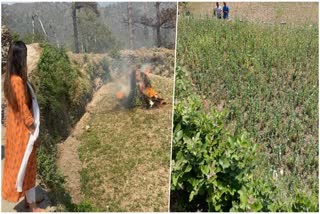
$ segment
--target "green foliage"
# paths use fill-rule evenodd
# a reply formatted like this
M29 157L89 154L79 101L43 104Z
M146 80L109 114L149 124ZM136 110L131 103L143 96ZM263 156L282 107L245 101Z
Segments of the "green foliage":
M272 177L272 173L266 172L262 170L262 174L257 175L256 171L261 169L258 151L258 144L254 144L247 138L245 134L238 135L234 135L227 131L226 127L227 117L226 119L227 112L218 112L213 108L208 112L204 109L202 100L200 96L196 95L191 83L189 81L190 74L184 69L178 66L176 70L176 98L174 110L174 126L172 156L173 161L172 166L171 187L172 193L171 206L177 211L231 211L235 212L240 211L262 211L266 212L270 211L274 212L285 211L317 211L317 196L299 192L299 190L295 188L294 196L289 198L288 202L284 203L276 196L282 194L282 189L277 185L276 178ZM193 207L189 207L191 202Z
M179 15L182 16L188 16L189 18L193 18L193 16L190 11L191 7L190 2L179 2Z
M102 212L97 208L92 206L90 202L85 200L86 201L82 201L79 205L73 204L68 205L68 207L67 207L69 212Z
M47 44L42 45L43 51L40 58L37 71L31 74L31 80L35 87L40 108L41 114L41 131L40 140L42 143L39 149L38 160L38 171L39 176L44 183L50 187L52 187L56 184L60 183L64 179L57 172L55 164L57 150L56 147L56 143L68 134L68 130L70 127L71 119L68 110L70 108L71 98L73 96L76 76L76 71L72 69L64 50L55 48Z
M110 52L110 56L116 59L120 59L121 54L120 51L120 45L115 46L117 47L112 48Z
M84 63L87 63L88 61L88 56L89 55L85 54L84 53L83 58Z
M38 164L37 165L38 176L44 184L52 190L49 195L49 196L54 204L72 204L70 196L65 192L64 185L64 177L57 171L56 162L57 149L56 145L61 139L67 135L67 131L70 126L70 117L67 110L68 108L67 103L70 99L74 82L75 81L76 71L71 68L65 52L61 49L54 48L47 44L42 45L43 51L40 58L37 71L32 73L30 78L35 87L40 108L41 114L41 131L39 139L41 144L38 150L37 159Z
M94 81L94 79L100 77L103 82L108 81L111 79L111 76L109 67L111 64L110 60L106 57L104 57L98 62L92 62L87 65L87 71L89 75L91 80Z
M53 139L48 136L40 135L40 137L42 144L39 148L38 151L37 155L38 159L37 158L38 165L37 163L38 169L38 175L41 179L43 183L44 183L49 187L55 187L55 185L63 184L64 180L64 178L58 173L57 172L57 168L55 164L56 160L57 148L56 148L54 139Z
M224 114L215 112L213 108L211 114L205 113L202 108L202 104L198 96L189 96L186 101L180 103L175 106L174 124L173 153L172 186L174 190L185 189L190 193L188 201L192 201L195 196L205 196L207 202L209 206L209 211L228 211L240 201L239 207L244 211L259 211L262 207L261 202L249 204L248 201L249 194L247 192L248 188L247 186L252 180L252 173L254 154L256 146L246 140L245 135L235 137L226 132L223 126L223 120Z
M20 41L20 35L18 33L14 32L12 34L12 41L15 42Z
M43 50L38 65L38 69L31 74L30 78L35 87L40 108L41 116L41 131L39 139L41 143L38 149L37 160L37 172L42 184L50 188L49 197L54 205L60 204L64 207L61 211L65 211L65 209L69 211L96 211L95 208L91 207L85 202L79 205L73 204L70 196L66 191L64 187L64 177L58 172L56 164L57 154L57 148L56 144L67 136L72 125L84 111L85 105L80 101L90 93L78 78L78 73L77 69L73 68L64 50L50 46L49 44L41 44Z
M226 116L227 129L237 137L246 130L249 134L249 138L259 146L259 151L256 162L261 168L253 170L254 176L278 174L278 176L272 181L277 188L268 198L272 198L273 210L279 210L286 211L298 209L305 210L318 210L318 133L318 109L317 105L318 93L318 27L285 25L260 25L243 22L222 22L218 20L206 19L202 20L181 18L179 21L177 55L178 63L190 71L185 78L193 83L192 90L209 101L215 106L224 106L228 108ZM182 90L176 89L175 95L188 94ZM302 198L310 198L302 206L300 203ZM180 77L176 76L176 83L180 82ZM266 182L273 180L266 177ZM300 191L300 196L295 193ZM309 202L313 206L308 206Z
M39 43L43 43L47 42L47 40L43 33L38 32L36 31L34 35L31 33L21 34L23 35L17 34L19 33L14 32L12 38L13 41L22 41L26 44Z
M109 67L111 64L110 60L108 58L104 57L101 61L100 64L102 71L102 78L104 81L109 80L111 79L111 75L110 72L111 72Z
M255 153L257 145L250 142L244 135L238 136L234 136L227 132L224 127L225 113L219 113L212 109L210 113L205 112L203 105L199 96L192 94L189 89L189 95L184 99L180 99L186 94L178 94L176 104L174 110L174 122L173 145L172 157L173 161L172 170L172 191L184 189L189 193L189 201L192 201L195 197L202 198L208 203L209 211L228 211L233 208L236 211L258 211L262 209L262 202L254 198L253 193L249 191L253 181L252 172L254 165ZM179 76L176 83L176 91L185 91L188 81L181 77L185 74L181 68L177 66L176 75Z
M111 53L111 55L116 56L119 54L120 44L106 25L100 21L92 11L87 11L85 8L84 11L79 13L78 17L79 21L79 41L80 45L84 48L84 52L105 53Z
M34 35L31 33L22 34L24 35L20 38L24 43L28 44L37 43L42 43L47 42L47 39L44 34L36 31Z
M33 82L37 90L42 115L50 115L43 121L51 136L67 136L72 120L70 116L74 113L69 111L72 104L72 98L75 93L76 85L77 71L73 69L64 50L56 48L47 44L42 45L43 51L39 61L36 77Z

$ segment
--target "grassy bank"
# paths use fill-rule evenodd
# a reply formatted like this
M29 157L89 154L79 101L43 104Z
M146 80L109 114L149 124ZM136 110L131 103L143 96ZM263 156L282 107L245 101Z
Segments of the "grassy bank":
M36 91L41 113L41 128L40 137L41 145L38 151L38 176L43 186L49 190L49 197L53 204L61 211L84 211L93 209L85 202L79 205L73 204L69 195L64 188L64 179L63 175L59 173L56 166L57 152L56 144L60 142L67 137L72 127L80 118L84 112L86 104L92 95L94 86L94 78L99 76L99 72L104 64L91 64L88 70L84 71L89 75L84 75L77 64L71 62L65 51L51 46L47 44L41 44L42 51L41 56L35 71L30 74L30 79L34 86ZM101 78L105 77L102 74Z
M258 145L256 163L258 167L253 172L253 176L257 178L266 175L273 178L272 185L276 188L271 195L273 203L280 203L271 210L283 211L308 210L308 206L318 210L318 108L317 104L318 90L318 28L314 26L272 25L260 25L243 22L220 22L212 19L202 20L179 18L177 62L187 70L187 79L194 85L194 89L206 105L214 106L218 111L224 110L227 112L225 120L227 129L234 135L239 135L244 132L248 132L250 140ZM302 198L310 198L303 207L296 205L302 202ZM176 94L182 89L176 88Z
M167 78L151 75L152 85L169 104L155 109L148 110L141 107L137 107L131 110L126 110L116 109L117 102L114 91L115 86L110 83L104 86L100 95L101 99L96 105L91 107L91 112L88 124L89 129L83 133L79 139L82 143L79 149L79 155L83 167L80 173L81 179L81 190L85 197L92 205L96 206L102 211L159 211L166 212L168 207L170 148L171 119L172 109L171 101L172 97L173 81Z

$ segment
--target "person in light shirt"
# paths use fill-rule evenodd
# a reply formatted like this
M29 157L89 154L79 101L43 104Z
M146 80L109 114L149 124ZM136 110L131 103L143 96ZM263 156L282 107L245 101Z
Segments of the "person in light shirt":
M218 1L216 4L216 8L214 8L214 16L215 16L219 19L223 18L222 17L222 8L220 7Z

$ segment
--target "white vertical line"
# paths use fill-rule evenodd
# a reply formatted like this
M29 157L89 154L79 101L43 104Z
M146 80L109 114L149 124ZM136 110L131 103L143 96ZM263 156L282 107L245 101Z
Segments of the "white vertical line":
M2 193L2 169L3 171L2 165L2 161L1 159L0 172L0 189ZM0 140L1 144L0 155L2 157L2 139L2 125L1 123L0 134ZM0 121L2 121L2 98L0 101ZM2 9L2 3L1 1L0 8L0 18L1 28L2 26L2 21L1 17L3 16L1 15ZM0 194L0 212L2 212L2 194ZM2 51L2 38L0 41L1 53ZM2 84L1 84L0 88L1 87L0 91L2 94ZM0 82L2 83L2 75L0 77ZM1 73L2 74L2 64L0 69ZM1 54L1 65L2 63L2 52Z
M169 185L168 202L168 212L170 212L170 205L171 187L171 179L172 161L172 151L173 137L174 113L174 108L175 92L176 68L177 58L176 60L177 54L177 45L178 41L177 37L178 33L178 11L179 1L177 1L176 4L177 4L176 15L176 26L175 45L175 50L174 61L175 59L174 68L173 84L173 88L172 107L172 112L171 119L172 117L171 134L171 141L170 154L170 158L169 177Z

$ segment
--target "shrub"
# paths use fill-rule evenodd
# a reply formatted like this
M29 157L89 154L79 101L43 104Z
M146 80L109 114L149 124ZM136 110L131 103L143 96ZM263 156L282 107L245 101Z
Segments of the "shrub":
M37 166L38 176L41 181L41 185L44 185L51 190L49 194L51 201L54 205L58 204L63 206L62 211L81 211L96 210L85 202L78 205L72 203L70 195L66 191L64 187L64 176L58 172L56 164L57 154L57 148L56 144L68 136L71 127L80 117L84 113L85 103L81 98L87 96L91 90L88 90L86 85L79 80L77 69L72 67L65 50L54 47L48 44L40 44L43 49L38 65L37 71L33 72L30 77L31 81L34 85L36 90L41 113L41 127L40 138L41 144L38 150L37 159Z
M256 163L260 167L253 170L256 178L262 175L267 177L263 179L268 183L268 189L273 189L272 194L257 187L269 205L269 210L286 211L299 209L304 210L317 210L319 185L318 184L318 108L317 104L318 94L318 30L318 26L265 24L242 22L236 20L231 22L222 22L210 19L189 19L180 17L178 28L177 62L190 71L184 78L192 83L187 83L196 94L209 100L211 105L222 107L227 107L226 121L227 129L239 137L243 131L248 132L249 137L254 143L259 145ZM176 87L175 95L183 94L188 97L188 90ZM300 204L303 198L309 198L303 205ZM279 174L276 178L272 180L272 174ZM177 73L176 80L176 86L180 79Z
M208 112L204 109L202 100L200 96L196 95L195 91L188 79L189 75L186 70L178 66L176 70L176 98L174 110L174 126L172 155L171 198L171 207L177 211L251 211L270 211L274 212L285 211L318 211L317 197L300 192L298 189L292 189L294 197L289 198L288 202L284 203L278 200L277 195L281 194L281 187L277 186L276 177L272 177L272 173L264 173L257 176L261 166L261 156L258 152L258 144L252 142L247 138L245 134L234 135L227 131L226 126L227 118L226 120L227 111L222 112L218 112L213 108ZM183 198L188 197L188 200Z
M46 115L46 118L43 118L43 124L50 134L54 136L61 136L65 137L67 135L70 128L71 120L69 116L73 114L69 110L72 104L72 98L75 93L77 73L77 71L71 67L68 57L63 49L56 48L47 44L42 45L43 51L38 64L38 70L35 75L36 75L33 82L35 84L42 115Z
M209 211L228 211L235 206L237 210L252 211L259 211L262 207L261 201L255 199L248 193L249 187L252 181L252 170L254 167L254 161L256 146L246 139L245 135L237 136L233 136L224 129L224 125L225 113L219 113L212 109L210 113L205 113L201 100L199 96L192 94L174 106L174 112L173 154L172 177L172 190L179 190L183 189L187 191L189 195L189 201L191 201L196 197L201 197L208 203ZM175 83L177 88L186 88L186 80ZM178 67L176 71L177 75L181 75L182 69Z

